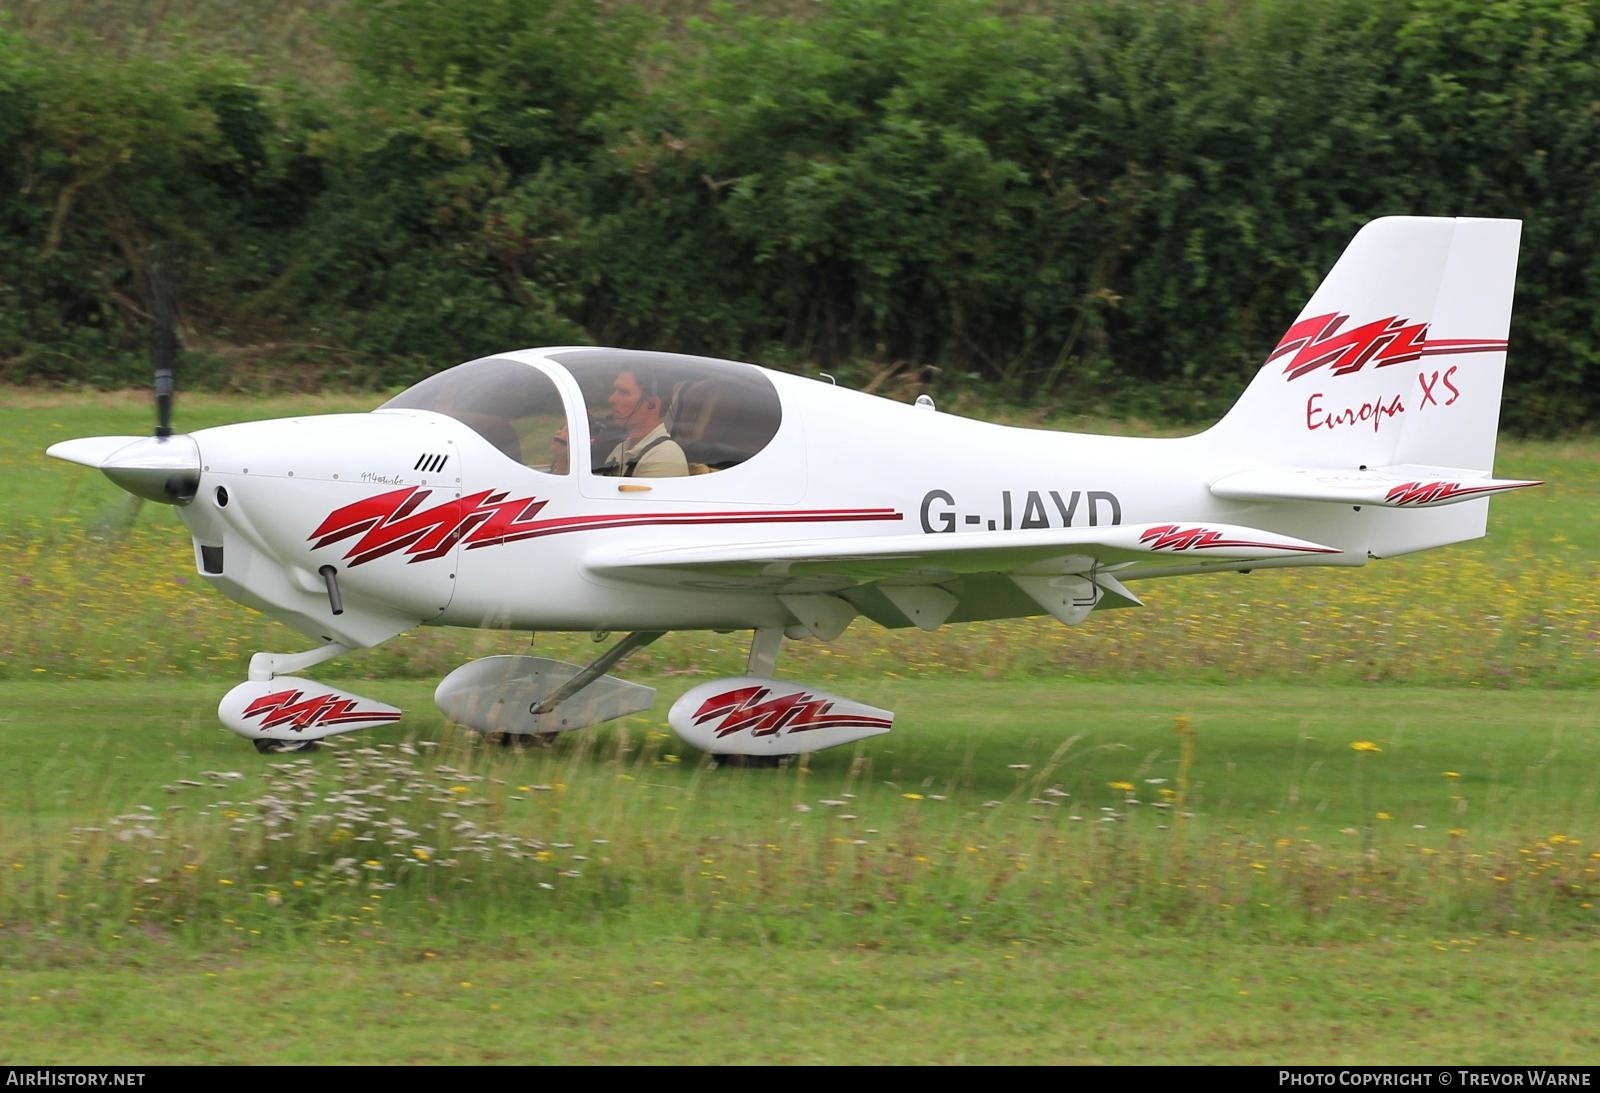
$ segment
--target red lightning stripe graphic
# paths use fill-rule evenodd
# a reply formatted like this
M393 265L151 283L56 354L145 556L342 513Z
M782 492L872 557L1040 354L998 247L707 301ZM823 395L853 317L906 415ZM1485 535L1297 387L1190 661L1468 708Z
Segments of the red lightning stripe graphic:
M1429 323L1411 323L1402 317L1392 316L1340 332L1349 315L1339 313L1329 313L1297 321L1287 332L1267 359L1267 364L1289 354L1294 354L1283 370L1289 380L1297 379L1327 365L1335 376L1361 370L1370 361L1378 368L1418 360L1421 356L1503 351L1509 346L1505 339L1432 339L1428 337Z
M465 536L486 537L495 542L503 541L545 506L546 501L530 498L507 501L505 492L485 490L419 511L419 506L433 491L411 487L369 497L334 511L309 536L315 550L361 533L362 537L344 555L354 567L404 548L412 563L444 556Z
M1460 482L1433 481L1429 482L1410 482L1395 486L1387 492L1385 501L1394 505L1427 504L1471 495L1517 488L1523 483L1506 485L1464 486Z
M1298 545L1281 542L1258 541L1224 538L1220 531L1201 527L1181 528L1177 525L1162 525L1149 528L1140 535L1140 543L1148 544L1151 550L1170 550L1177 551L1243 547L1295 551L1310 553L1337 553L1337 549L1313 545Z
M398 711L378 710L364 711L357 709L357 700L330 693L315 696L302 700L303 691L290 689L265 695L253 700L242 713L245 718L262 715L261 728L266 729L286 724L294 731L302 731L309 726L339 724L354 722L393 722L402 716Z
M480 542L476 534L465 543L469 549L522 539L576 531L645 526L666 526L712 524L848 522L902 520L902 514L890 508L854 510L794 510L790 511L617 514L555 518L536 522L495 542Z
M402 549L411 563L442 557L458 544L473 549L568 532L641 526L716 524L899 521L904 516L891 508L679 513L626 513L534 519L548 502L535 498L508 499L505 491L485 490L422 510L420 506L432 491L414 486L368 497L331 512L308 537L314 551L358 535L362 537L344 555L352 568Z
M722 718L722 722L714 732L719 739L747 729L752 737L773 736L786 730L791 733L827 728L852 727L890 728L891 719L866 715L830 713L835 705L832 701L817 698L802 690L769 699L771 688L753 685L729 691L705 700L694 716L694 724L699 725Z

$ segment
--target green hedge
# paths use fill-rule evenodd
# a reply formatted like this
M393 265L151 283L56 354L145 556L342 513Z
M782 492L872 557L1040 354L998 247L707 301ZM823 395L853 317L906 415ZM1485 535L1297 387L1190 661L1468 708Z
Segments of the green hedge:
M173 241L182 257L186 382L256 383L264 362L290 377L389 385L506 346L597 341L838 367L853 361L939 367L941 380L1097 410L1203 418L1234 398L1357 226L1383 213L1514 216L1525 220L1506 421L1530 432L1583 427L1600 402L1600 132L1600 4L1546 0L1094 1L1020 5L969 0L858 0L764 6L795 15L741 15L720 7L691 20L575 0L349 0L327 33L344 67L339 79L279 87L220 54L110 57L0 31L0 372L7 379L137 384L146 373L145 256L156 241Z

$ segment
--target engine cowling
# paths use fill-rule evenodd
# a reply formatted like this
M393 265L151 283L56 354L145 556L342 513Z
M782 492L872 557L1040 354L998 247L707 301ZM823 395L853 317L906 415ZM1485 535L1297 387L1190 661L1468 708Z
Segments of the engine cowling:
M686 743L714 754L783 756L811 752L887 733L892 726L894 713L799 684L760 677L747 676L718 679L696 686L676 701L669 712L669 724Z
M218 706L218 717L229 730L252 740L309 741L396 721L403 715L401 709L310 680L289 676L280 676L267 680L254 680L241 683L226 694Z

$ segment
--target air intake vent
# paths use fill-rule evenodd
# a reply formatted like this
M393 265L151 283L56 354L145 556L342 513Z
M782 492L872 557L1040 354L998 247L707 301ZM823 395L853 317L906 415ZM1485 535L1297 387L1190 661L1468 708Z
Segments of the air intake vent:
M414 466L413 470L428 473L436 473L443 469L449 457L444 454L425 454L421 455Z

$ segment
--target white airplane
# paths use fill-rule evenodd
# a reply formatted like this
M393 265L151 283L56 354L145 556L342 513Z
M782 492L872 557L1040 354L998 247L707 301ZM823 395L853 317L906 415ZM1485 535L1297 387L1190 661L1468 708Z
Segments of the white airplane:
M688 743L719 755L774 759L888 732L892 713L773 676L782 638L833 640L859 615L890 628L1045 614L1073 626L1097 610L1139 605L1131 586L1148 578L1273 567L1351 565L1482 537L1490 494L1540 483L1492 478L1520 221L1395 217L1363 227L1231 411L1209 431L1181 439L1115 438L1005 427L939 413L925 397L910 406L747 364L652 352L585 347L529 349L474 360L420 382L370 413L301 417L170 433L170 389L158 393L158 435L81 438L52 445L48 455L97 468L134 495L171 504L192 535L198 572L227 596L268 614L320 644L305 653L258 653L218 709L222 722L264 751L301 750L321 738L399 719L399 709L291 674L423 624L627 634L586 667L526 656L493 656L458 667L437 686L436 702L456 723L513 738L561 733L648 708L654 692L606 673L669 629L753 630L745 675L697 685L671 707L670 724Z

